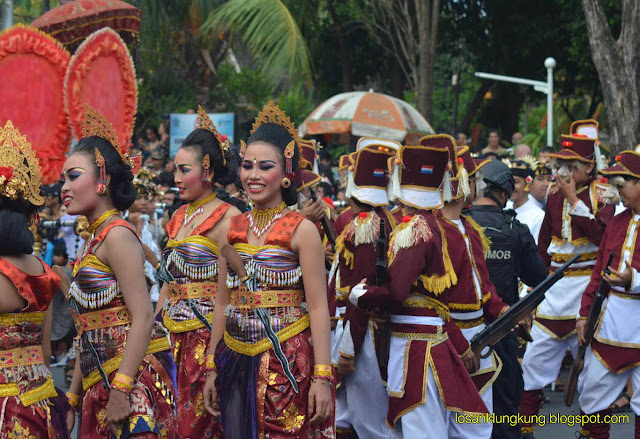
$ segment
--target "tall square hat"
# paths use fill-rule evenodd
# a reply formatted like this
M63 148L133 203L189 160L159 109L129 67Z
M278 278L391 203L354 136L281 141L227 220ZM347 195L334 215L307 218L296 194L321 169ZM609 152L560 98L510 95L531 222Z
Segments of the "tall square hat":
M339 157L338 164L338 172L340 172L344 170L347 170L352 163L350 159L350 158L349 154L347 154Z
M600 171L603 174L607 176L614 176L618 175L623 176L629 176L640 179L640 145L636 145L635 150L629 150L623 151L616 156L616 163L612 166Z
M347 179L346 197L355 199L363 203L373 206L385 206L389 204L387 193L389 178L387 170L387 161L395 156L400 144L396 142L384 139L375 139L363 137L359 140L356 152L351 155L353 163L349 168Z
M317 142L313 139L300 139L301 169L306 169L318 174L318 164L316 159L318 146Z
M451 136L443 134L422 137L420 145L405 145L400 148L395 159L390 159L388 163L391 174L391 179L388 190L390 201L398 201L405 205L421 209L437 209L443 206L445 202L451 200L451 180L457 173L459 169L455 159L455 141Z
M313 172L306 169L302 169L297 171L294 175L294 180L296 187L297 192L301 192L304 188L310 187L316 184L321 181L321 176Z
M598 122L592 119L575 121L571 124L570 133L561 135L561 150L555 153L549 153L549 157L564 160L578 160L586 163L595 164L598 169L603 169L602 160L598 145Z
M459 168L457 173L452 180L452 200L457 200L467 196L470 194L470 180L473 179L480 169L491 161L490 159L481 159L473 157L468 146L462 146L455 149L456 158L456 162Z

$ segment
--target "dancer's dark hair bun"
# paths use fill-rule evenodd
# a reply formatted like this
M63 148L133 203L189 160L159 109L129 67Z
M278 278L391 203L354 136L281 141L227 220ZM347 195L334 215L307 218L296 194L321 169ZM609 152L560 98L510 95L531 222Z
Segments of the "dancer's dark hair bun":
M95 150L97 147L105 160L105 168L106 172L111 178L108 189L112 202L117 209L122 211L128 209L135 201L137 197L137 192L132 182L134 177L130 166L123 163L120 155L111 144L110 142L103 138L95 136L89 136L81 139L75 147L73 153L84 153L90 156L93 162L95 162ZM98 172L98 168L95 164L95 171Z
M269 143L277 147L281 154L281 162L284 168L285 161L284 152L288 144L294 139L284 127L280 125L272 123L264 123L259 126L249 138L247 142L248 145L255 142L264 142ZM296 188L295 182L291 180L291 185L287 188L282 188L281 191L284 202L289 206L297 204L298 200L298 194ZM296 147L292 161L292 169L295 173L298 167L299 151Z
M218 141L214 134L205 129L200 128L192 131L182 143L181 148L194 148L198 153L201 161L207 153L209 155L211 167L214 173L214 177L213 181L225 186L233 182L236 176L237 162L235 162L231 148L225 154L226 166L223 162L223 155Z
M2 245L0 249L0 254L5 255L14 255L29 254L33 253L34 236L29 227L29 217L38 211L38 207L22 199L12 200L0 196L0 241Z

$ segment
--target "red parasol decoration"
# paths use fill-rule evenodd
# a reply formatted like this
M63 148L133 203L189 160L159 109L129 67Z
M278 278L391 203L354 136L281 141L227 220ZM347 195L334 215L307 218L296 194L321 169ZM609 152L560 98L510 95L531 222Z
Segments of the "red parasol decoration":
M121 149L126 152L132 136L137 104L137 86L134 66L124 41L111 28L104 28L91 35L80 45L70 61L64 85L65 104L76 139L82 138L82 122L85 102L98 111L112 124L118 136Z
M43 174L43 184L50 184L59 180L66 153L70 143L71 135L64 104L63 89L64 80L70 57L69 53L56 40L36 29L25 26L17 25L0 35L0 126L4 126L7 120L11 120L16 128L22 132L32 144L40 163Z
M109 27L116 31L127 43L137 42L139 36L141 11L134 6L118 0L76 0L54 8L33 21L32 26L50 34L72 51L86 38L95 31L105 27Z

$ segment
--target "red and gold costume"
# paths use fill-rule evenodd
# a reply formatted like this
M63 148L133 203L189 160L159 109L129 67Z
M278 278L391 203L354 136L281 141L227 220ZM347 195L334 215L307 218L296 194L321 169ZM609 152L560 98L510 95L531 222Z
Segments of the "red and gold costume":
M585 425L592 438L609 438L609 423L604 421L604 416L611 413L610 407L623 390L629 378L636 390L640 384L640 323L637 316L640 311L640 243L637 239L640 223L640 214L628 208L609 221L597 253L597 259L588 285L582 297L579 319L587 319L602 278L610 252L614 253L611 267L620 272L631 269L631 282L627 288L607 285L604 293L607 297L603 303L599 319L590 345L585 355L585 365L578 382L580 409L587 414L598 414L601 422ZM620 175L640 179L640 152L637 147L635 151L623 151L617 158L617 164L601 172L613 179ZM640 395L635 390L631 399L631 407L636 416L635 425L635 438L640 437Z
M266 236L263 246L248 245L249 213L232 218L227 238L242 258L248 275L257 278L259 290L251 293L238 289L242 282L235 273L229 272L227 284L231 289L231 303L226 310L226 326L223 341L217 347L215 361L218 372L216 380L225 434L230 437L255 438L268 437L276 439L309 437L320 438L331 438L335 437L333 416L318 426L309 424L308 395L314 368L314 356L311 342L310 319L306 306L301 269L297 254L291 250L291 239L304 217L296 212L288 212L278 219ZM271 325L279 340L290 369L298 384L299 392L295 392L275 354L262 322L254 312L259 307L268 311Z
M42 348L42 325L46 310L61 280L43 261L44 274L38 275L29 275L0 257L0 273L10 280L26 303L25 308L18 312L0 314L0 403L2 410L0 417L0 438L17 438L52 439L58 436L52 425L50 399L58 396L48 367L44 363Z
M606 204L603 196L607 186L592 179L576 191L578 200L572 207L556 187L552 188L547 199L545 214L538 239L539 253L551 273L574 255L579 254L581 258L565 271L565 276L547 291L544 301L538 306L531 332L533 342L528 344L523 360L524 391L521 402L521 414L526 415L538 414L540 390L557 379L563 357L567 350L571 350L575 358L578 346L575 324L580 307L581 296L588 284L596 261L596 256L606 225L614 216L615 206ZM597 122L588 120L573 122L570 135L563 135L563 148L550 156L560 160L576 160L587 166L596 163L597 148ZM521 429L524 434L533 432L535 425L522 423Z
M87 334L80 338L77 347L82 374L82 383L84 394L82 402L82 418L80 434L82 438L104 438L110 434L106 420L106 414L109 391L105 387L88 343L91 343L96 352L101 366L111 382L114 378L120 366L132 320L126 305L118 282L110 267L96 257L92 252L114 227L126 227L135 234L133 227L123 219L114 219L88 244L87 251L74 267L74 281L69 290L70 300L76 301L72 309L79 336ZM170 346L165 330L159 322L155 322L148 349L137 374L130 395L131 412L128 420L121 424L121 430L116 437L124 437L135 434L137 438L175 438L177 431L173 405L175 394L172 376L175 366L169 350Z
M447 174L457 168L453 146L455 142L449 135L425 136L423 145L401 147L392 165L390 194L406 205L417 208L411 215L407 215L392 233L389 245L389 264L390 283L380 286L357 286L351 290L350 301L360 308L371 309L378 307L390 310L391 339L387 381L390 398L387 422L394 430L389 437L448 437L456 427L450 413L485 414L487 410L460 358L470 348L467 340L451 319L449 307L451 287L457 284L458 280L447 245L448 240L433 213L426 209L440 207L444 202L442 187L449 185Z
M222 425L204 409L203 391L207 376L205 361L211 333L197 317L191 307L196 306L202 315L211 322L214 310L218 268L218 249L216 243L205 236L224 216L231 206L226 203L219 205L186 239L177 241L176 237L184 220L188 206L183 206L173 215L166 228L169 240L163 254L167 269L174 279L169 285L169 297L164 306L163 315L164 324L170 332L173 356L177 367L177 415L180 421L178 426L181 437L195 437L222 438Z

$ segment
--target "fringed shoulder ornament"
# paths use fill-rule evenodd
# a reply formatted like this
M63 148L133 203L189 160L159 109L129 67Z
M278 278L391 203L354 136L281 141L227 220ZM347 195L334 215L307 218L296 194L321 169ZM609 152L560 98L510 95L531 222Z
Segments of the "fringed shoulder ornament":
M371 244L375 243L379 235L381 222L379 216L373 211L371 212L362 212L352 220L345 229L345 239L356 247L366 244Z
M395 255L402 249L409 248L421 243L431 241L433 234L425 218L421 215L408 215L403 218L401 223L397 226L391 235L390 244L390 251Z

